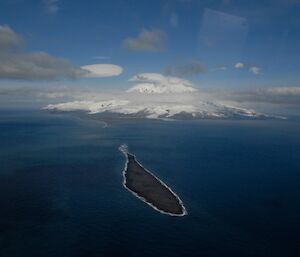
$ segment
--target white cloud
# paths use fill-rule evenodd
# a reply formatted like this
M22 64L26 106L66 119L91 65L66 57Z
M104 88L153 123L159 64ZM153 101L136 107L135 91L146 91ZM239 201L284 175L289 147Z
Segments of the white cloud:
M0 52L7 51L16 48L20 46L22 42L22 39L8 26L1 26L0 24Z
M300 87L270 87L268 88L264 88L249 90L245 90L229 92L224 92L218 97L241 103L261 103L289 105L300 106Z
M143 73L135 75L133 77L129 79L129 81L136 82L159 82L165 79L165 76L161 75L163 74L155 73Z
M175 93L196 92L197 90L190 81L176 77L170 76L165 76L161 74L157 73L143 73L135 75L129 81L138 83L136 85L127 90L127 92L135 92L151 94Z
M8 26L0 26L0 79L11 79L34 80L50 80L64 78L78 78L84 75L86 72L79 67L62 58L55 57L43 52L26 53L22 47L22 38L18 35Z
M249 68L249 71L253 73L254 75L258 75L261 74L261 69L259 67L253 66Z
M273 88L267 88L266 91L267 92L277 95L287 96L288 95L300 96L300 87L275 87Z
M233 66L237 69L241 69L244 68L245 65L243 63L239 62L237 63Z
M95 64L91 65L87 65L80 67L84 70L88 71L89 72L85 74L84 77L90 78L105 77L116 76L120 75L123 71L123 68L117 65L111 64Z
M29 80L53 80L66 78L70 78L75 79L85 76L86 72L79 67L62 58L51 56L44 52L37 52L33 53L20 53L0 54L1 63L0 64L0 79L6 79Z
M68 60L50 55L44 52L25 52L22 45L22 38L9 27L0 25L0 79L32 80L53 80L69 78L74 79L85 77L99 77L116 76L122 73L122 68L119 66L111 64L97 64L80 67L68 61Z
M261 74L261 68L260 68L256 66L251 66L250 68L249 66L249 71L255 75L257 75ZM237 69L241 69L245 68L245 64L240 62L237 63L233 66Z
M59 11L60 7L60 1L62 0L44 0L43 2L46 9L48 13L52 14L56 14Z
M159 52L165 50L166 35L164 31L158 29L146 30L148 29L143 29L138 36L134 38L132 37L125 39L123 43L126 48L132 51L157 52Z

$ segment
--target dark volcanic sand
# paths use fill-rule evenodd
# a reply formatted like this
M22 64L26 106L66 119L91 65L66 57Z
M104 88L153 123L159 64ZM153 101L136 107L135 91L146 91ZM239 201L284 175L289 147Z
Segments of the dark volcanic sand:
M127 166L124 172L125 179L124 184L127 188L136 194L141 197L154 208L163 213L176 216L182 216L186 214L184 207L178 197L165 185L158 179L139 164L136 159L134 155L124 152L128 159Z

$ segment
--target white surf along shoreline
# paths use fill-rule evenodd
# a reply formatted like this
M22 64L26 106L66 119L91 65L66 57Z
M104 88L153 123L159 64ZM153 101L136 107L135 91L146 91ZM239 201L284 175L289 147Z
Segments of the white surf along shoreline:
M122 144L119 148L120 151L124 154L126 158L126 162L124 168L122 172L123 178L123 185L128 191L141 200L147 204L155 210L163 214L165 214L171 216L175 216L180 217L184 216L188 214L186 209L182 201L176 193L172 191L170 187L169 187L162 181L158 178L151 172L144 167L143 167L141 163L138 162L135 155L130 153L130 154L134 156L135 160L144 170L150 174L159 181L159 183L170 191L175 197L179 202L182 208L183 212L180 214L176 214L164 211L159 209L151 203L149 202L143 197L139 195L126 186L126 172L128 165L129 160L128 157L128 148L126 144Z

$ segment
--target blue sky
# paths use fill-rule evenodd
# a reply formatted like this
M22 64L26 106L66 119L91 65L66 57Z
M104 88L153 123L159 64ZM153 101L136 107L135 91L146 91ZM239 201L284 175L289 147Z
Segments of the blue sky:
M298 86L300 61L300 0L242 1L225 0L221 1L175 0L156 1L136 0L111 1L45 0L28 1L18 0L0 0L0 25L6 25L24 40L25 52L43 51L52 56L63 58L78 66L100 63L114 64L123 67L123 73L119 76L92 79L64 80L64 84L103 86L104 87L127 87L129 78L137 73L152 72L179 76L190 80L197 86L207 88L234 88L288 86ZM38 83L17 79L0 79L0 84ZM51 81L41 81L48 85L62 83L56 80ZM235 68L236 63L242 63L243 67ZM151 38L156 38L153 43Z

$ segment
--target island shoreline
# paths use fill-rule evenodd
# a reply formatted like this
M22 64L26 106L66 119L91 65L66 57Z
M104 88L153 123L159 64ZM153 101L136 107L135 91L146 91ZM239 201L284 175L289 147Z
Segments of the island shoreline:
M188 213L182 201L176 193L168 186L151 172L144 167L140 162L138 162L135 155L130 153L134 157L136 162L148 173L156 179L159 183L170 191L178 201L182 208L182 212L181 214L177 214L164 211L160 209L159 209L142 196L127 187L126 183L127 181L126 175L126 171L128 167L129 160L128 156L127 145L123 144L118 148L124 155L126 159L125 165L123 170L122 173L123 177L123 181L122 183L125 188L136 197L138 198L147 204L155 210L163 214L170 215L168 216L180 217L188 215Z

